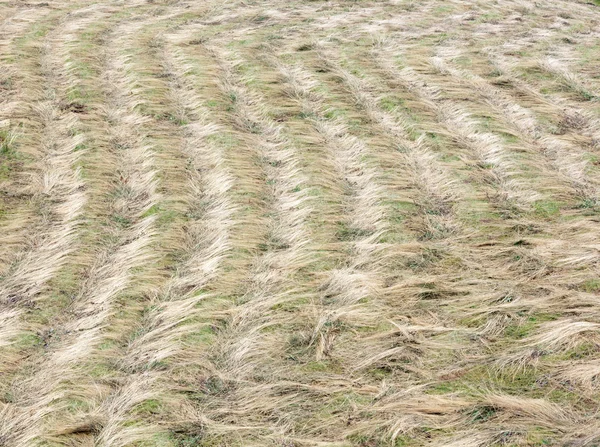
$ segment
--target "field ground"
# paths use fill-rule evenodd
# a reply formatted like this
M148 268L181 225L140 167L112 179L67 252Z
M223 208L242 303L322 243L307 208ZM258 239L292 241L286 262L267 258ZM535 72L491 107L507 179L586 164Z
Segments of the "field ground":
M592 0L331 0L85 1L0 1L0 445L4 447L59 446L192 446L369 447L600 446L600 5Z

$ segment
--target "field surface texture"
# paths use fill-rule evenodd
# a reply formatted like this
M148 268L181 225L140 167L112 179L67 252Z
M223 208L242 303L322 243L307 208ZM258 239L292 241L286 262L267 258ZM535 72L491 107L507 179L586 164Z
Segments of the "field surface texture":
M0 447L205 447L600 446L600 2L593 0L199 0L23 1L0 1Z

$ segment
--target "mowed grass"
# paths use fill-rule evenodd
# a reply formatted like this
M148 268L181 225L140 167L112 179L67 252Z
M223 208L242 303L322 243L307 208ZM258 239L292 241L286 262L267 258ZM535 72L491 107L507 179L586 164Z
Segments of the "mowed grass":
M7 2L0 10L0 446L191 447L591 446L600 445L600 287L598 245L600 234L600 79L597 74L599 2L574 0L524 2L475 0L235 1L138 0L130 2L52 0L40 3Z

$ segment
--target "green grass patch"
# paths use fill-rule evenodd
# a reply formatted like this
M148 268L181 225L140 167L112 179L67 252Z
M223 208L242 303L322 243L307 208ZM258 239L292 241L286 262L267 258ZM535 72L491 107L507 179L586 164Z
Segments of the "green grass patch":
M554 435L548 428L535 427L535 428L528 430L526 437L527 446L535 447L539 447L557 445L553 440Z
M330 108L322 115L327 119L333 119L345 117L347 115L347 111L342 109L336 108Z
M90 410L90 403L89 403L82 399L71 398L67 398L62 402L66 411L73 414L82 413L86 412Z
M304 365L303 369L308 372L325 372L329 370L330 370L330 362L326 361L311 361Z
M590 342L583 342L572 348L564 352L560 353L555 356L556 359L562 361L576 360L580 360L597 356L600 350L597 344Z
M483 406L479 406L472 410L469 415L472 422L478 422L476 423L486 422L490 419L496 414L497 410L494 406L484 405Z
M404 100L395 96L386 96L382 98L381 98L379 102L380 107L385 110L389 112L391 112L398 108L403 106L404 104Z
M19 160L19 155L17 151L15 142L16 138L14 133L9 129L0 129L0 179L7 179L15 167L15 163Z
M93 363L85 371L92 377L98 379L111 376L115 371L109 363Z
M207 138L208 141L212 141L217 144L218 144L222 147L227 148L235 148L241 145L240 140L230 133L226 132L218 132L220 133L209 135Z
M15 135L8 129L0 129L0 156L5 157L9 157L15 155L15 147L14 143L15 139Z
M531 315L524 321L508 326L505 330L504 335L512 339L522 339L530 335L539 324L544 322L553 321L561 316L557 314L547 313L541 313L539 314Z
M399 436L394 439L390 439L389 435L379 434L353 434L346 438L351 446L362 447L407 447L416 445L414 438L404 435Z
M156 223L159 228L163 228L167 227L180 218L184 217L182 214L174 210L164 209L162 204L154 204L144 212L140 217L144 219L152 216L156 216Z
M524 395L530 397L542 396L545 391L546 383L540 380L541 374L534 368L526 368L517 372L512 371L508 372L490 370L488 366L475 367L465 374L459 379L442 382L431 385L427 391L428 394L457 394L465 396L478 397L482 391L493 389L499 392L514 395ZM482 421L493 416L490 412L476 410L470 415L475 419Z
M216 335L212 325L207 324L190 334L185 337L185 341L193 345L205 345L210 344L214 340Z
M159 204L153 204L150 208L143 213L141 217L144 218L146 218L160 213L161 212L161 208Z
M533 203L534 212L538 217L545 218L551 218L555 217L559 215L561 210L560 205L558 202L550 200L540 200Z
M116 223L119 227L124 229L129 227L132 225L132 221L128 218L127 217L116 214L111 217L112 221Z
M591 293L596 293L600 291L600 278L595 278L587 280L581 284L580 289L586 292Z
M372 234L371 232L366 230L352 227L345 222L338 222L338 230L336 236L338 240L346 242L349 241L353 241L362 238L367 237Z
M26 350L34 348L43 345L43 339L38 334L30 333L25 333L17 336L14 344L17 349L22 350Z
M77 103L75 104L81 103L85 104L87 102L91 99L90 93L86 90L79 86L69 89L67 96L67 102L70 103Z
M159 414L163 407L162 403L157 399L148 399L141 403L136 407L136 412L142 414L150 415L151 414Z

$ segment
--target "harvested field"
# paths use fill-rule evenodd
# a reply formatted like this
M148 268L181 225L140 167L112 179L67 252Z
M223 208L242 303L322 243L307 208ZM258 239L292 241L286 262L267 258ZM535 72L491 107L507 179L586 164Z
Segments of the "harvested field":
M0 1L0 447L205 447L600 446L600 1L596 0L110 0L51 0L44 2Z

